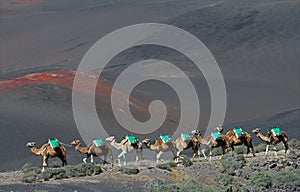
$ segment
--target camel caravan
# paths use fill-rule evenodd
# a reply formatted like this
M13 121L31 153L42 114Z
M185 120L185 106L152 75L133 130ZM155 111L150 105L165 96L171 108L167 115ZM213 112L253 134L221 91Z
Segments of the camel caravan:
M213 148L221 147L222 151L221 159L225 153L234 151L234 146L245 145L247 149L245 156L247 158L251 150L254 158L256 156L252 142L252 139L250 134L240 127L235 127L223 134L223 128L219 125L211 134L204 138L200 130L194 130L189 133L183 133L177 138L173 140L166 134L153 139L149 138L144 138L142 141L140 138L133 135L127 135L116 141L115 136L111 136L105 139L95 139L85 147L81 146L81 142L77 139L72 141L70 146L73 146L76 151L86 156L82 160L85 164L90 157L90 163L94 163L94 157L104 157L103 163L110 163L106 160L108 155L110 158L112 168L114 164L112 148L122 151L117 157L117 162L118 166L121 166L121 158L123 158L123 165L127 164L125 155L135 150L136 154L136 162L140 159L138 158L144 159L143 152L143 147L148 149L156 153L156 162L158 163L164 161L161 157L164 153L170 151L173 155L173 159L176 163L182 158L181 153L185 150L190 149L194 152L190 160L194 161L196 156L200 162L200 146L206 147L202 149L202 155L206 160L205 148L209 148L209 161L212 161ZM66 151L65 144L56 139L49 139L47 143L43 144L39 149L36 147L37 143L35 142L29 142L26 146L30 148L35 155L43 157L42 172L48 165L48 159L56 157L62 161L62 166L67 165ZM277 126L267 130L266 135L263 134L260 128L253 129L252 133L266 143L265 157L267 157L270 145L273 144L275 151L275 156L278 157L275 145L281 142L285 145L285 156L287 155L289 147L288 146L288 137L287 133Z

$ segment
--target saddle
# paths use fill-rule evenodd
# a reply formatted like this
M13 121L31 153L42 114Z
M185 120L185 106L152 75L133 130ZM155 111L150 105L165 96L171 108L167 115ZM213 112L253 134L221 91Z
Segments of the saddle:
M164 143L168 142L171 138L170 139L169 135L160 135L160 137Z
M214 140L219 140L223 138L223 134L222 134L219 132L212 132L211 134Z
M283 136L285 132L277 126L275 127L274 127L268 130L267 133L267 135L270 131L271 132L276 136Z
M182 133L181 136L184 141L185 141L192 138L192 136L188 133Z
M92 141L94 142L92 143L97 147L99 147L105 142L101 139L96 139Z
M235 127L234 129L233 127L233 131L235 132L237 138L241 138L245 136L246 134L246 133L243 129L239 127Z
M48 142L53 149L61 147L61 144L58 139L49 139Z

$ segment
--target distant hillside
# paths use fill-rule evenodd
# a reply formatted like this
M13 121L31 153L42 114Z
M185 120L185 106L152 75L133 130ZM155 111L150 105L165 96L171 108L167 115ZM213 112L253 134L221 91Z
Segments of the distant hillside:
M250 133L252 134L253 137L253 141L255 145L261 143L261 139L260 141L252 132L254 128L258 127L262 129L264 134L268 128L278 125L281 128L286 131L289 136L289 139L295 138L300 139L300 130L299 132L300 124L300 108L296 109L279 113L269 117L258 119L251 120L224 125L224 129L227 130L234 127L235 126L240 126L242 127Z

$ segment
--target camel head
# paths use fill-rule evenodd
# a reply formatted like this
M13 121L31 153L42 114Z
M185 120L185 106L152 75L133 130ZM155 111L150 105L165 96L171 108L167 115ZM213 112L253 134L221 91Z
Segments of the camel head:
M111 141L115 140L115 136L111 136L107 138L106 137L106 141L113 142Z
M30 142L26 144L26 146L31 148L36 146L37 143L35 142Z
M143 142L142 143L146 144L146 145L150 143L150 139L145 139L141 141Z
M72 145L76 146L80 144L80 140L75 140L71 142L71 146Z
M194 143L197 143L198 141L199 140L195 137L192 137L191 141Z
M260 128L256 128L251 131L256 134L257 134L261 132L261 129Z
M219 126L215 128L215 130L221 133L223 132L223 128L220 124Z
M199 130L195 130L191 131L191 133L193 136L197 136L197 135L201 134Z

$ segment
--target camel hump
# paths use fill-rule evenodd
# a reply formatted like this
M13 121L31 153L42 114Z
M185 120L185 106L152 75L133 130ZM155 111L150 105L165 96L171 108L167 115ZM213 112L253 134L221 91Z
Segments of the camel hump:
M171 138L170 139L169 135L160 135L160 139L165 143L169 141Z
M126 137L131 145L136 145L140 143L141 143L140 139L137 137L133 135L127 135Z
M276 136L284 136L285 132L277 126L275 128L274 126L271 130L272 133Z
M237 127L233 128L234 133L235 133L237 138L241 138L245 136L246 136L246 132L240 127Z
M219 132L212 132L211 134L214 140L218 140L222 139L223 136L224 135Z
M57 139L49 139L49 142L48 142L53 149L61 147L61 142Z
M188 133L183 133L182 132L181 137L183 140L184 141L189 140L187 139L192 139L192 136Z
M96 147L99 147L104 144L104 140L100 139L94 139L93 142L94 145L95 143Z

